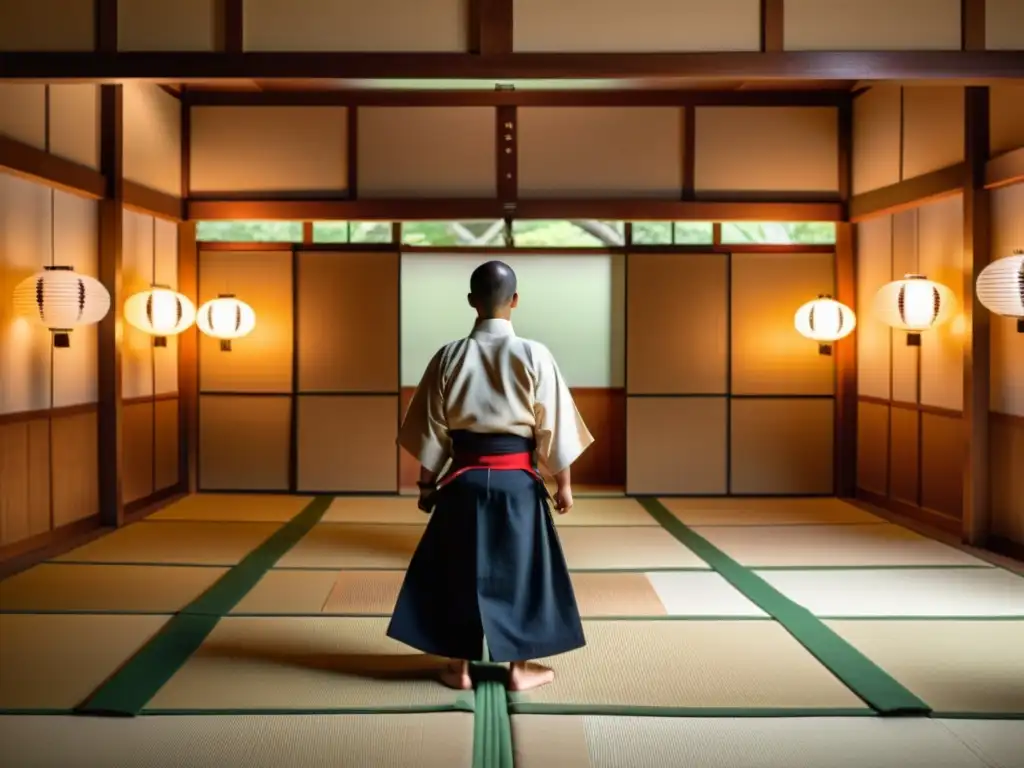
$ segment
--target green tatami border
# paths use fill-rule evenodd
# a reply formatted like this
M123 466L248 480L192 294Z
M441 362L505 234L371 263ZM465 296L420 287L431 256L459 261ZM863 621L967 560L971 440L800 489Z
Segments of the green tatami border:
M684 524L655 498L646 497L636 499L664 528L756 605L774 618L837 678L859 697L880 714L927 714L932 710L928 705L802 606L788 598L751 570L741 565Z
M83 703L75 708L79 714L136 716L202 644L221 618L243 599L269 569L316 524L332 502L332 497L321 496L314 499L304 509L224 574L207 590L168 621L163 628L103 684Z
M472 768L514 768L514 755L506 685L507 677L502 665L493 663L485 636L481 662L473 662L470 666L474 686L475 704Z

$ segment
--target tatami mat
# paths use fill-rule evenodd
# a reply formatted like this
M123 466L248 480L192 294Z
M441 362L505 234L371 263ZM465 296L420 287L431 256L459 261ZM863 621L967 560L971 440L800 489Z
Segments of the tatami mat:
M353 715L213 716L147 717L128 719L61 717L0 717L0 739L10 763L1 763L16 768L265 768L471 768L473 744L473 715L465 713L434 713L426 714Z
M153 521L172 520L197 521L250 522L288 522L312 501L312 497L268 494L193 494L182 499L146 518Z
M991 768L939 722L923 719L841 718L665 718L517 715L511 719L518 768L758 768ZM1016 759L1012 768L1020 768L1024 763Z
M645 574L628 572L607 572L601 573L578 572L570 574L579 609L582 617L621 616L666 616L666 610L657 592Z
M716 573L704 572L667 572L650 572L646 576L669 615L680 616L763 617L768 615Z
M334 499L321 521L325 523L395 524L425 525L430 517L418 509L416 498L398 496L392 497L353 496L349 497L338 497Z
M673 710L712 709L756 710L761 709L830 709L865 710L864 703L837 680L778 624L766 621L593 621L585 622L586 648L544 661L556 670L556 681L542 689L513 696L515 705L645 707Z
M95 565L44 563L0 582L0 611L95 611L169 613L177 612L210 587L226 572L225 568L203 567Z
M965 553L895 525L885 524L837 525L696 527L695 531L740 564L750 567L893 566L988 566L984 562Z
M937 721L985 760L990 768L1024 768L1024 721L955 719Z
M585 496L574 497L574 504L571 510L566 514L553 513L553 518L558 526L658 526L657 522L635 499L623 498L589 498Z
M306 536L278 561L277 568L370 568L403 569L407 566L424 531L424 525L376 525L319 523Z
M146 711L173 710L262 710L279 712L301 710L400 710L412 708L451 708L467 701L467 694L446 688L433 678L444 661L418 653L385 636L388 618L250 618L228 617L221 620L196 653L147 705Z
M878 569L823 571L763 571L758 574L786 596L820 616L843 617L909 617L920 616L979 617L1024 616L1024 578L1000 569L940 569Z
M638 570L658 568L708 568L706 564L664 529L660 527L618 527L566 526L559 531L559 537L569 569Z
M861 621L827 620L826 624L939 713L1004 713L1024 715L1024 621L974 621L964 620L918 621L909 620Z
M231 614L317 614L321 612L338 577L338 572L331 570L272 570L267 572L246 596L231 610Z
M0 614L0 709L70 709L80 704L166 623L167 616L83 615L32 615Z
M884 520L851 504L835 498L669 498L658 498L660 503L685 524L692 526L782 525L884 523Z
M281 525L274 523L248 523L168 521L135 523L106 535L55 559L57 561L74 561L104 563L129 563L221 565L234 565L279 529Z

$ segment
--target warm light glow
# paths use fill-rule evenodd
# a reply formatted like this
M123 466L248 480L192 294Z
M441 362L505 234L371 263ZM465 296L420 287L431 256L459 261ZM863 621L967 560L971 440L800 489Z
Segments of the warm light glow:
M976 286L976 292L979 302L994 314L1017 319L1018 332L1024 333L1024 251L1015 251L1013 255L993 261L980 273Z
M110 308L110 295L104 286L94 278L76 273L69 267L51 267L30 277L19 284L14 291L14 307L16 313L50 330L53 335L54 346L67 348L70 344L69 335L76 327L97 323L105 317Z
M197 314L196 321L199 328L206 335L229 342L247 335L255 328L255 313L249 305L231 295L223 295L203 304Z
M851 334L856 326L856 316L852 309L826 295L822 295L800 307L795 314L794 323L796 330L805 337L819 343L819 351L823 354L830 354L831 344Z
M903 279L890 282L879 290L875 298L875 307L881 321L895 329L909 331L908 344L919 344L920 332L931 329L951 319L956 311L956 299L951 289L922 275L907 274Z
M126 321L139 330L159 338L179 334L191 326L195 320L196 314L194 304L185 296L164 286L155 286L149 290L137 293L128 298L124 306L124 316Z

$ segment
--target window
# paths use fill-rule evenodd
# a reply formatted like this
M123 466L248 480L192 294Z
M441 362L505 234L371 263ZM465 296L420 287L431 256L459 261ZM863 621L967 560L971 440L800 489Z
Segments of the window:
M713 245L713 224L709 222L695 222L687 221L681 222L646 221L642 222L634 222L632 226L632 243L638 245Z
M402 243L411 246L442 246L463 247L504 246L504 222L500 220L495 221L433 221L403 222L402 227Z
M674 245L712 245L714 241L714 225L710 222L699 222L686 221L682 222L675 222L674 229Z
M392 222L368 221L361 222L333 221L313 222L313 242L327 244L336 243L340 244L393 243Z
M512 226L512 233L515 246L520 248L567 247L621 247L625 245L625 225L622 221L572 220L514 220Z
M836 228L834 222L724 222L721 231L721 243L731 245L751 244L784 245L794 244L803 245L834 245L836 240Z
M199 221L196 228L196 240L210 242L275 242L298 243L303 241L303 223L295 221Z

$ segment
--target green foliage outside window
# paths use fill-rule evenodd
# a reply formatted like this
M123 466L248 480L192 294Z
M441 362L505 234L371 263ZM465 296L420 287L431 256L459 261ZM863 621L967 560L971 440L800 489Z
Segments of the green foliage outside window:
M196 228L196 241L217 242L257 242L261 243L274 242L297 243L303 241L303 223L294 221L198 221Z
M811 245L833 245L836 241L836 228L834 222L724 222L721 231L721 240L723 244L734 245L746 244Z
M406 222L402 223L402 244L416 246L450 247L485 246L504 246L504 222L500 220L495 221L428 221Z
M625 222L586 220L514 220L512 224L513 237L515 246L520 248L539 247L622 247L625 243Z
M323 222L313 222L313 243L319 243L330 244L334 243L341 244L393 243L392 222L368 221L325 221Z

